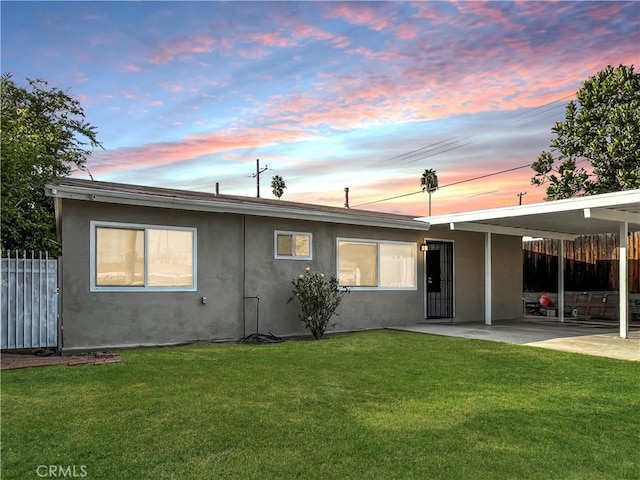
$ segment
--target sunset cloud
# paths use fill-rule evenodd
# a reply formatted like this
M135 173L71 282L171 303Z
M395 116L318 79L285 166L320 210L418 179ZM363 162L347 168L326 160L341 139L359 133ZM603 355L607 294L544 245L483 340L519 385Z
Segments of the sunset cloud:
M95 153L91 158L90 162L91 170L96 174L106 175L132 168L137 169L167 165L193 160L204 156L220 154L238 149L254 149L279 143L287 143L309 139L303 134L283 131L245 130L240 131L230 130L222 134L195 134L176 142L162 142L147 144L134 148L124 148L116 150Z
M291 200L343 205L343 188L350 185L352 202L377 210L425 215L425 199L416 182L424 168L436 168L443 186L433 197L434 213L516 204L517 194L526 191L525 203L543 198L543 190L530 186L530 165L549 144L553 124L563 118L565 106L586 79L608 65L637 64L640 57L640 3L612 1L412 2L40 2L35 10L29 2L5 2L2 18L2 67L17 79L43 78L81 100L88 121L97 127L104 149L93 152L87 165L97 179L210 191L220 181L228 193L252 195L256 184L249 177L258 158L288 181L287 197Z
M143 71L143 69L140 65L136 64L128 64L123 66L124 69L131 72L139 72Z
M392 18L391 11L387 10L385 4L377 5L363 2L335 3L327 3L324 15L328 18L339 18L347 22L352 24L365 26L375 31L381 31L390 25Z
M192 36L176 38L165 44L158 45L155 51L149 60L150 63L169 63L177 57L185 59L190 59L195 54L199 54L208 53L212 51L216 41L214 37L206 35L196 35Z

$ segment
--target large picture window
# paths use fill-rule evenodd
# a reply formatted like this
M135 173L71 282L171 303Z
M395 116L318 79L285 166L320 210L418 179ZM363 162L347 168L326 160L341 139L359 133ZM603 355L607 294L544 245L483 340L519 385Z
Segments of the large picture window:
M338 276L341 285L356 287L380 289L402 289L413 290L417 289L417 244L408 242L394 242L352 239L338 239L337 253L338 257Z
M190 228L166 227L92 222L91 227L91 291L168 290L196 290L196 229Z

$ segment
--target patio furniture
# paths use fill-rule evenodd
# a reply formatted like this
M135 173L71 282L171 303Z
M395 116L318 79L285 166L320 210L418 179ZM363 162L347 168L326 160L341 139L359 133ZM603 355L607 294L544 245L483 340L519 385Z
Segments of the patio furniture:
M542 295L537 302L525 302L525 313L544 316L548 316L550 308L552 304L551 298L547 295Z

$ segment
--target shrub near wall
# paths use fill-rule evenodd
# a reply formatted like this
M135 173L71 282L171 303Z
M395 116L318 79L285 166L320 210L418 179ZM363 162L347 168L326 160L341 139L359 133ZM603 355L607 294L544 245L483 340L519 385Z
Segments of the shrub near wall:
M341 287L337 278L332 276L328 280L322 272L311 272L310 268L306 267L303 274L300 274L298 278L292 281L293 287L293 295L289 300L297 299L300 307L299 319L305 323L305 327L310 330L316 340L322 338L330 319L336 314L336 310L349 290L345 287Z

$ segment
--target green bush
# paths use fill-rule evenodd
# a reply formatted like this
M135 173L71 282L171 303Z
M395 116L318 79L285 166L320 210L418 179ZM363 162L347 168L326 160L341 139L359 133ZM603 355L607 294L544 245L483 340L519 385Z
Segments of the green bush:
M306 267L303 274L300 274L298 278L292 281L293 287L293 295L289 300L297 299L300 307L299 317L316 339L322 338L331 317L336 314L336 310L349 290L347 287L341 287L337 278L332 276L328 280L322 272L311 272L310 267Z

